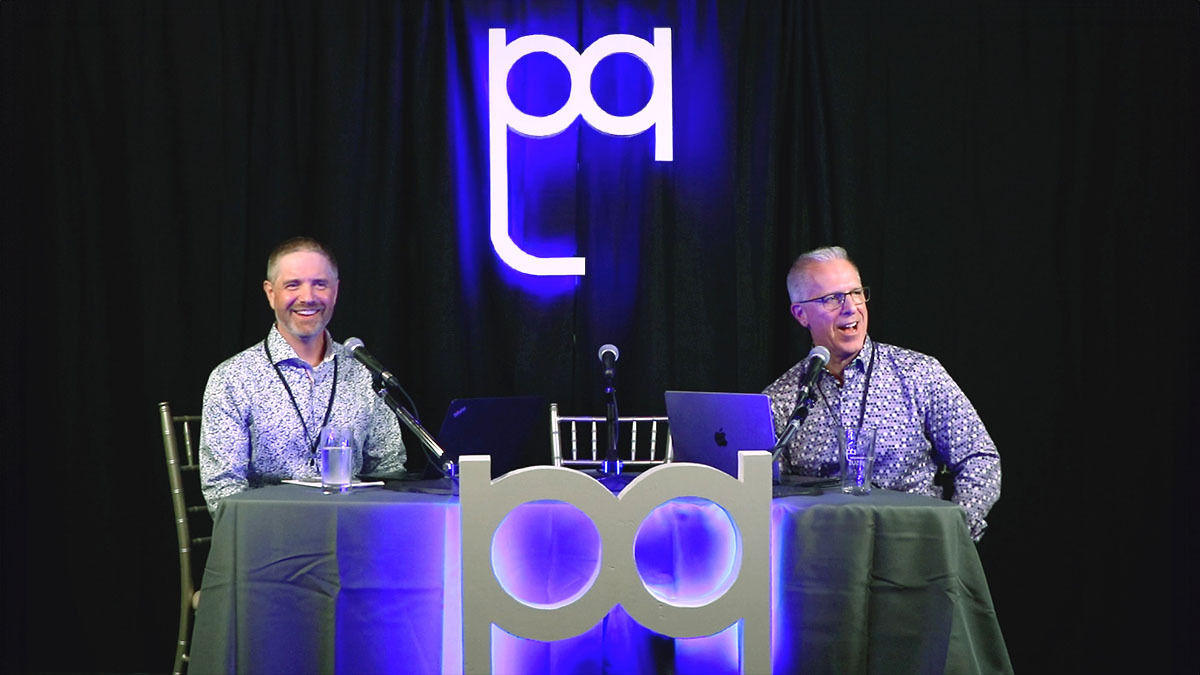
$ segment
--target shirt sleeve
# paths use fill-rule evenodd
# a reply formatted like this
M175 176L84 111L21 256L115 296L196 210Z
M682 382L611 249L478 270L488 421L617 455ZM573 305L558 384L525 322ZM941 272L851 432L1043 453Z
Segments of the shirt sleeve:
M769 397L775 432L777 436L782 433L797 403L796 399L798 395L798 368L802 367L803 361L788 370L761 392Z
M239 404L237 396L222 367L218 367L210 376L204 393L199 450L200 470L202 491L210 512L214 512L220 499L248 489L248 475L250 459L250 431L248 425L248 415L244 406Z
M373 406L369 433L363 444L363 473L370 475L390 475L402 473L406 459L406 450L397 418L390 408L380 399L376 397Z
M994 443L970 401L940 363L934 359L931 403L926 421L927 432L939 461L947 466L954 480L954 492L951 499L966 511L972 538L978 542L987 527L986 516L1000 495L1001 477L1000 457Z

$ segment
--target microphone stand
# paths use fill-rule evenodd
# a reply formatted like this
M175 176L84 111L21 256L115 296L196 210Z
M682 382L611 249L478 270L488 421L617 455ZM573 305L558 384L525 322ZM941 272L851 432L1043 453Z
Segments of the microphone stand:
M601 473L612 475L621 475L622 463L619 457L618 440L618 416L616 394L616 390L613 376L606 377L605 392L608 396L606 407L608 438L608 445Z
M376 378L375 382L377 394L402 423L417 437L424 447L429 458L437 468L439 472L448 477L454 477L456 472L452 462L446 462L447 466L443 466L442 460L444 452L431 435L409 411L399 404L391 395L386 385ZM404 392L406 398L409 396Z
M815 397L810 393L805 398L800 401L790 417L788 425L785 429L778 442L772 450L772 462L778 462L783 450L787 447L798 432L803 423L806 419L810 409L815 403Z

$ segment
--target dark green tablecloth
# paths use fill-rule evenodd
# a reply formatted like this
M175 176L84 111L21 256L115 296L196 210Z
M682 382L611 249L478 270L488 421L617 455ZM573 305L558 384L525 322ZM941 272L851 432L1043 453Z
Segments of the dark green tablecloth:
M775 500L773 537L777 602L774 615L776 672L833 673L1004 673L1012 670L980 560L967 528L963 511L953 504L916 495L878 490L866 498L830 493L817 498L795 497Z
M352 673L397 672L396 663L408 664L405 671L435 673L442 671L442 624L427 618L443 614L446 527L457 531L457 501L450 497L369 489L347 495L325 495L315 489L288 484L249 491L225 500L218 510L196 618L190 673Z
M458 506L453 497L372 489L346 495L325 495L311 488L285 485L249 491L225 500L218 512L193 639L191 673L436 673L458 670ZM831 494L780 498L773 501L774 671L780 673L1003 673L1012 671L980 561L967 532L963 511L949 503L904 493L877 491L865 498ZM559 672L595 672L610 658L555 658ZM626 649L611 633L602 640L577 642L591 650ZM695 517L694 504L678 506L680 518ZM688 667L679 662L642 668ZM662 650L650 650L661 661Z

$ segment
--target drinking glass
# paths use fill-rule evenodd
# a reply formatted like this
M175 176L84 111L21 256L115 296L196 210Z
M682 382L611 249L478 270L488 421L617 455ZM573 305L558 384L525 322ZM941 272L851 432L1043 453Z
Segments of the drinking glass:
M875 450L876 429L864 426L856 428L850 427L839 427L838 431L841 489L843 493L855 495L868 495L871 490L871 482L876 455Z
M341 426L327 426L322 430L319 441L321 470L321 486L326 493L347 492L351 487L354 454L356 447L353 428Z

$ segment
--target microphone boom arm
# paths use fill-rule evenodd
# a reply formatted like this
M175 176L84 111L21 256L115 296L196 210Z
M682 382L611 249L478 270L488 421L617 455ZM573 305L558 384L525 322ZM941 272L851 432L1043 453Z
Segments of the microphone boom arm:
M810 408L815 402L815 398L810 395L803 399L799 404L790 417L788 424L776 445L772 450L772 461L778 461L779 457L784 449L788 446L806 419Z
M817 383L822 370L829 360L830 356L829 350L823 346L814 346L805 360L806 364L800 380L797 405L789 418L786 428L772 452L772 462L778 461L783 450L792 440L807 417L809 410L815 403L815 394L818 389Z
M442 462L444 451L432 436L409 411L399 404L391 395L386 384L380 383L376 392L403 425L407 427L418 439L434 460L439 472L446 474Z

